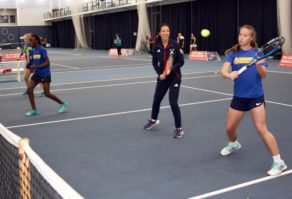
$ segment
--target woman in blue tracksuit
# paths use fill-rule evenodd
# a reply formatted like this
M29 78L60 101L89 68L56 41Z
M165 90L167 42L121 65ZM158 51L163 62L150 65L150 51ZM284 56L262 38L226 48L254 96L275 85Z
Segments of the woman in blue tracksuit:
M149 130L155 126L159 124L158 116L161 102L167 91L169 90L169 100L172 112L174 116L175 124L175 133L174 138L182 138L183 134L184 134L181 123L181 114L180 109L178 104L178 100L181 82L181 73L180 69L184 64L184 58L180 51L180 47L176 41L170 39L170 26L167 24L162 24L159 28L159 41L155 46L153 50L153 54L152 63L155 70L158 75L155 93L152 107L152 111L151 118L148 122L143 128ZM172 56L173 62L173 68L168 75L164 74L164 68L170 56Z
M283 170L287 170L287 166L280 156L279 148L276 140L273 134L268 130L266 122L266 115L264 93L262 83L262 78L265 78L267 74L267 70L266 68L268 64L264 59L249 67L246 71L239 75L237 71L252 60L257 51L256 36L256 31L251 25L245 25L240 28L240 32L238 38L238 44L237 44L226 52L226 58L221 70L222 77L234 80L234 95L227 113L227 123L226 125L227 135L229 139L229 143L221 151L221 155L226 156L241 148L241 144L237 141L237 128L246 111L247 112L251 112L252 118L255 126L259 134L269 150L274 161L271 168L267 173L267 174L272 176L281 174Z

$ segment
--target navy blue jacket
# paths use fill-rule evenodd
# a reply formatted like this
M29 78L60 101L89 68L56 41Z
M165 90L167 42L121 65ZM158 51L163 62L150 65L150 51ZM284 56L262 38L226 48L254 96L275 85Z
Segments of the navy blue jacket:
M180 78L181 76L181 72L180 68L184 65L184 57L180 50L179 44L175 41L173 40L169 40L169 42L168 46L164 49L162 42L158 42L155 46L153 50L153 53L152 64L159 77L162 73L163 75L164 67L169 57L171 52L172 52L173 56L173 69L169 75L168 74L167 78L171 78L175 77Z

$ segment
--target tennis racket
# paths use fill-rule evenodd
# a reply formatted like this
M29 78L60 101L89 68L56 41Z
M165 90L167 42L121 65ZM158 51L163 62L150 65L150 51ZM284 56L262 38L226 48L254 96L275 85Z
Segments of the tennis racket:
M257 53L256 53L254 57L248 64L244 66L239 70L237 71L239 75L252 65L259 61L275 54L280 50L285 41L285 38L281 36L279 36L269 41L260 48L259 48Z
M165 65L163 74L166 76L168 76L173 68L173 54L171 53Z

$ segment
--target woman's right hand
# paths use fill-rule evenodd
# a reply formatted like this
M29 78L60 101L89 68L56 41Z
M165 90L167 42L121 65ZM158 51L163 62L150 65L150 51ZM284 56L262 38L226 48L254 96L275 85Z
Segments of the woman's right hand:
M231 72L229 77L232 81L233 80L237 79L239 75L238 72L239 71L234 71L232 72Z
M162 73L159 77L160 80L165 80L166 78L167 77L163 74Z

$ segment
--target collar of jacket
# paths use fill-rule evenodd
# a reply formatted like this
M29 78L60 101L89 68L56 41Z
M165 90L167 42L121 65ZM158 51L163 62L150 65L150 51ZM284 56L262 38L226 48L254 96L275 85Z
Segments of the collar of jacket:
M167 50L172 47L174 47L174 46L176 42L174 40L170 39L167 47L165 49L162 43L162 41L160 41L157 45L157 47L161 48L159 49Z

